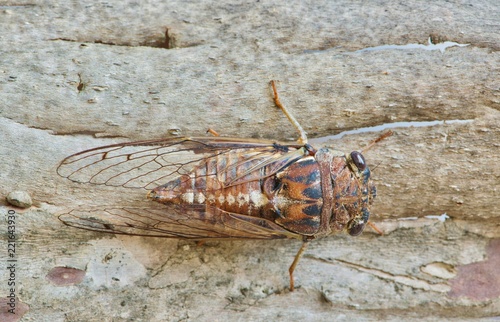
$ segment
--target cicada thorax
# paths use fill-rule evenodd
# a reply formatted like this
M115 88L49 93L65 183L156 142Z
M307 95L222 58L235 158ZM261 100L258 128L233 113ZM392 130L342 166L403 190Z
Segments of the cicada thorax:
M207 213L218 210L270 220L287 230L302 236L318 237L346 230L353 221L359 222L370 198L368 194L369 171L366 179L349 166L345 155L325 148L320 150L313 156L305 156L277 171L273 172L273 164L255 168L263 159L249 158L248 151L235 150L205 159L188 172L167 183L152 190L148 197L158 202L183 206L197 206Z
M266 180L263 189L278 216L273 221L288 230L307 236L319 237L346 231L353 235L361 233L368 219L369 213L368 209L376 193L375 187L370 179L370 172L366 164L355 163L352 159L352 155L358 156L364 162L362 155L357 152L346 155L341 152L326 148L322 148L316 152L314 156L304 157Z
M321 176L318 163L312 156L307 156L297 161L276 174L266 179L263 186L263 190L270 202L274 216L274 222L286 229L293 232L308 236L313 236L318 233L321 223L321 213L323 205L323 194L321 184Z

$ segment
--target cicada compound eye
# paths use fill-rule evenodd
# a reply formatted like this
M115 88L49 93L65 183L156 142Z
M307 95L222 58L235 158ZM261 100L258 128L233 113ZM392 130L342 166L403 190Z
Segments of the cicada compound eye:
M351 152L350 156L354 164L358 169L360 171L362 171L367 167L365 159L361 153L357 151L352 151L354 152Z
M360 222L356 222L351 226L348 229L348 233L352 236L356 236L360 235L363 231L365 227L366 223L362 221Z
M362 216L354 219L349 223L348 230L347 228L348 232L351 236L356 236L360 235L363 231L366 225L369 220L370 214L367 208L363 208L361 211Z

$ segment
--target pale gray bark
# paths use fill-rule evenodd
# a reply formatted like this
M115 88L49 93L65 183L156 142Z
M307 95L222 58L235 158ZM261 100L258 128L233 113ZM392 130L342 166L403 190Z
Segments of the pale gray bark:
M0 211L17 210L17 297L30 307L22 321L104 321L347 320L418 320L486 318L500 315L500 278L496 255L500 250L500 191L499 34L500 9L497 1L388 3L323 1L279 3L275 1L238 2L170 1L148 3L117 1L87 3L38 1L33 3L8 3L0 8L0 172L2 197L15 190L29 191L35 206L24 211L3 203ZM63 227L55 215L80 205L119 204L125 198L119 190L78 185L58 177L54 168L66 156L84 149L110 143L178 135L203 136L209 127L226 136L287 140L299 137L281 113L274 107L268 82L277 78L282 99L312 138L388 123L445 120L472 120L426 127L402 127L394 129L395 134L365 153L379 188L379 196L373 209L373 221L386 233L383 237L369 231L357 239L344 236L326 238L313 243L296 269L297 291L288 293L288 267L301 243L296 241L239 241L207 243L201 246L185 241L102 235ZM87 271L82 283L71 286L56 286L44 277L56 266L67 266ZM347 135L340 140L325 142L342 150L360 149L382 133ZM383 45L427 44L430 36L434 44L450 41L469 46L453 46L442 51L419 49L358 50ZM6 277L0 284L0 296L9 295ZM444 222L428 217L445 214L451 217ZM0 228L4 237L7 226L3 222Z

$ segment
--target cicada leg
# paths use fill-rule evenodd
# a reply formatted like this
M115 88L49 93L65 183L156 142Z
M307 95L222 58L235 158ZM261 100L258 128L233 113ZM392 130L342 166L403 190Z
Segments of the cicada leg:
M209 133L216 137L219 137L220 135L218 132L211 128L210 128L205 132L208 133Z
M289 268L290 284L290 291L294 291L294 282L293 273L299 261L302 256L308 245L308 241L304 241L301 247L297 253L294 259L294 260Z
M282 110L285 115L296 129L299 133L300 137L297 141L300 145L305 145L308 141L306 133L299 123L295 118L285 107L281 102L279 98L278 92L276 86L276 82L273 80L270 82L273 90L274 95L273 97L275 105Z
M379 228L373 223L369 221L366 223L376 232L382 236L384 235L383 231Z

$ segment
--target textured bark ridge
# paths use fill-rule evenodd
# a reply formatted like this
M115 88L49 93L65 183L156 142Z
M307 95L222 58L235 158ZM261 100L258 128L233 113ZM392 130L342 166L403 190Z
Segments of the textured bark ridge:
M500 108L499 89L500 10L496 0L469 3L413 2L398 4L326 1L278 3L274 1L237 2L168 1L149 3L110 1L81 5L75 2L6 4L0 8L0 181L3 200L13 191L27 192L33 203L19 203L17 208L5 201L0 206L3 259L17 259L0 270L6 276L0 284L0 320L67 321L187 321L337 319L360 320L463 320L500 315L499 273L500 233ZM311 145L317 149L327 145L344 152L360 151L390 126L395 134L363 153L378 190L372 209L371 220L385 233L381 236L367 227L361 237L334 236L312 241L294 273L296 292L288 292L288 267L301 243L295 240L207 242L201 245L183 240L107 235L63 226L56 216L80 207L147 203L144 191L73 183L57 175L56 167L64 157L82 150L113 143L176 136L204 136L209 127L223 136L287 141L298 139L295 130L273 103L269 80L277 79L281 99L308 133ZM8 313L10 298L15 298L16 314ZM346 132L342 138L333 140L328 136ZM11 276L15 280L14 291L8 280Z

